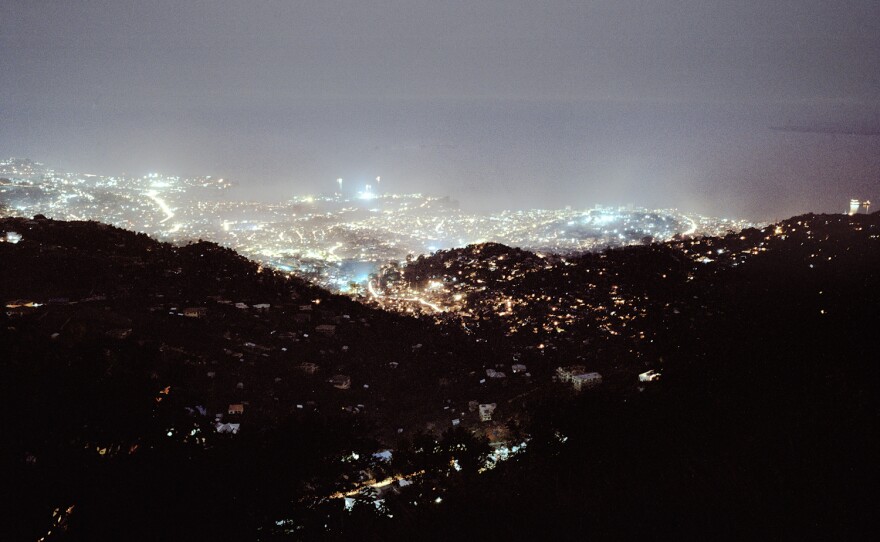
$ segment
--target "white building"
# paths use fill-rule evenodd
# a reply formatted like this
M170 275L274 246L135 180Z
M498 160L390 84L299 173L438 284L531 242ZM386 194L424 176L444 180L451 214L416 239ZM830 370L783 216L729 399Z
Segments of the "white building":
M659 373L652 369L652 370L647 371L638 375L640 382L650 382L655 381L660 379L660 373Z
M581 365L575 365L577 366L561 367L557 368L556 375L560 382L566 383L567 382L571 382L574 375L577 374L582 374L586 372L585 366Z
M491 378L497 379L501 379L506 378L506 374L503 372L497 371L493 369L486 369L486 375Z
M576 374L571 377L571 383L576 391L580 391L585 388L590 388L602 383L602 376L597 372L590 372L588 373L584 373Z
M218 433L223 433L238 434L240 427L240 423L222 423L218 422L215 426Z
M496 403L492 403L488 404L479 404L479 412L480 420L485 422L492 420L492 416L497 405Z

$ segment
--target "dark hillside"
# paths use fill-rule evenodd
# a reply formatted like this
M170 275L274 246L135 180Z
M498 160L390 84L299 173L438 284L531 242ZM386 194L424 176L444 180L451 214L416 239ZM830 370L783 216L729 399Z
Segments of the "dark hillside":
M872 539L877 530L877 457L880 453L877 326L880 321L880 216L800 216L765 231L753 230L725 238L699 239L666 246L641 247L581 257L575 264L588 277L599 267L612 275L620 290L672 304L679 310L656 313L654 355L663 360L662 379L630 394L606 387L572 398L546 398L534 404L528 451L488 474L450 489L441 505L419 508L419 513L393 525L395 536L402 541L412 529L430 533L432 541L469 536L484 540L583 539L644 539L658 536L688 539ZM570 268L535 271L533 281L554 296L572 292ZM724 256L713 262L689 264L687 254L708 254ZM679 274L682 282L670 289L656 277L659 264L668 279Z
M0 219L0 264L0 353L0 393L6 425L0 440L7 480L2 507L19 520L5 525L8 540L50 538L79 540L146 539L350 539L509 540L655 537L658 532L681 538L861 539L876 531L878 416L877 328L880 316L880 214L864 216L804 215L761 230L564 257L534 254L498 245L479 245L422 258L378 280L391 294L427 296L450 310L414 319L363 305L260 266L209 242L176 247L100 224L18 219ZM395 484L375 506L368 488L350 513L331 495L394 474L408 476L410 485ZM575 364L603 374L603 383L578 393L557 377L557 368ZM526 450L480 475L487 452L525 442ZM476 403L497 405L493 419L481 421ZM391 463L376 461L371 454L386 447L395 453ZM659 380L639 381L638 374L651 369L661 374Z

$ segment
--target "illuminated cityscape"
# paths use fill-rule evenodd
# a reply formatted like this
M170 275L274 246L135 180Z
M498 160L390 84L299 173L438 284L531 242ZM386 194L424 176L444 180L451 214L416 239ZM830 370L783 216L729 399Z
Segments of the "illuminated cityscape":
M381 192L381 177L359 187L338 178L327 195L296 195L283 202L267 203L227 200L232 181L211 177L185 178L154 173L138 177L118 177L55 171L30 160L8 159L0 163L0 201L13 215L26 216L41 214L59 220L96 220L147 234L177 244L201 239L214 241L262 263L308 278L332 291L356 293L367 288L369 276L378 272L381 266L441 250L489 242L545 253L568 254L626 245L665 241L681 236L721 235L753 225L745 221L707 217L672 209L617 208L598 206L588 209L539 209L477 213L462 210L451 198L417 194L388 194Z
M0 373L2 506L0 541L479 542L618 540L859 540L875 538L880 467L880 364L876 363L880 291L880 1L483 0L454 2L381 0L264 1L2 0L0 8Z

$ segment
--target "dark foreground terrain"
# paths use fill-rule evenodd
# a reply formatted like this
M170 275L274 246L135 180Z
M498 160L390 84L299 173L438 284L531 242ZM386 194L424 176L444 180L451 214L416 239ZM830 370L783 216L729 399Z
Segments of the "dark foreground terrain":
M175 247L105 225L34 219L0 219L0 256L0 371L4 428L0 436L4 481L2 538L12 540L281 540L498 540L676 538L868 539L876 535L878 434L877 341L880 306L880 215L805 215L765 229L560 259L543 258L497 245L463 249L416 260L399 276L408 284L459 277L465 306L444 315L411 318L372 309L259 266L208 242ZM575 364L604 374L603 384L578 393L553 378L555 368ZM391 475L404 475L411 484L361 492L349 511L333 495ZM526 441L525 451L485 471L489 448ZM497 403L495 420L482 422L468 403ZM658 381L639 382L636 376L649 368L662 373ZM528 365L529 378L510 372L514 362ZM486 379L486 369L507 371L506 379ZM376 461L373 452L392 450L391 462Z

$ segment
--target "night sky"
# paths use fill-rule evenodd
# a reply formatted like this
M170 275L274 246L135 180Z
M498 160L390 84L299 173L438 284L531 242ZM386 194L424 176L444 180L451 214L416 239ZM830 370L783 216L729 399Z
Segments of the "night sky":
M0 10L0 156L30 157L62 169L103 174L162 172L229 176L239 182L235 197L267 200L334 189L337 176L361 184L381 174L386 190L451 195L468 208L591 206L598 203L675 207L726 216L772 219L807 211L843 212L850 196L880 200L880 98L880 1L857 1L544 1L258 2L254 1L2 0ZM770 127L799 127L795 132Z

